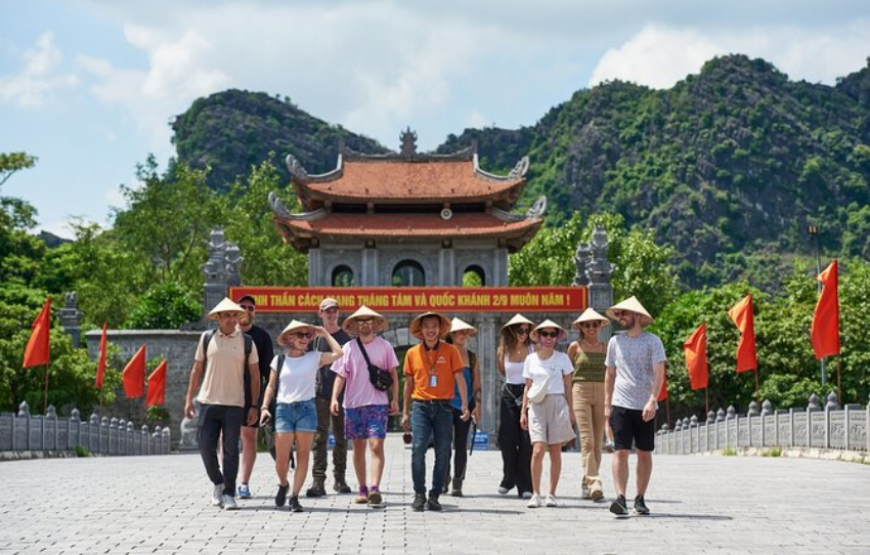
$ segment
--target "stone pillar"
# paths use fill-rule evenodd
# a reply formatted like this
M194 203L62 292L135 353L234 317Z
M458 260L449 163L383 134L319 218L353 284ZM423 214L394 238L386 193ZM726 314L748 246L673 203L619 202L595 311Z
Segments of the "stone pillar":
M205 275L204 292L204 302L203 307L206 314L220 302L228 294L228 276L225 258L227 244L224 239L224 234L222 228L216 228L212 231L208 245L208 260L202 269Z
M578 286L586 285L588 293L588 305L592 308L601 313L614 304L613 295L613 289L610 279L614 267L608 260L609 241L604 227L598 226L594 231L590 243L578 245L575 256L575 263L577 270L573 285ZM609 325L600 332L600 339L606 342L611 333Z
M321 251L319 248L310 248L308 254L308 286L331 286L332 284L326 282L330 279L323 275Z
M449 241L445 241L442 246L439 252L438 280L437 285L444 286L463 285L460 283L454 283L456 270L455 257L455 251Z
M496 361L496 350L498 341L497 320L494 316L488 315L480 320L478 324L477 345L478 362L481 374L482 401L480 429L489 432L494 441L493 433L497 430L497 419L502 380L498 373Z
M77 296L76 292L70 292L65 294L64 299L64 307L59 312L59 318L63 329L71 336L74 347L79 347L81 343L81 330L82 312L77 309Z
M359 285L368 287L373 286L388 286L393 285L388 281L384 283L379 283L378 251L374 244L372 243L366 245L362 252L362 265ZM385 269L385 274L391 272L393 268Z
M506 248L498 248L493 250L493 262L492 266L493 270L493 274L491 278L492 282L487 284L489 286L508 286L508 253Z
M227 275L227 282L228 286L240 286L241 282L240 267L244 259L241 255L239 247L235 243L226 242L225 260Z

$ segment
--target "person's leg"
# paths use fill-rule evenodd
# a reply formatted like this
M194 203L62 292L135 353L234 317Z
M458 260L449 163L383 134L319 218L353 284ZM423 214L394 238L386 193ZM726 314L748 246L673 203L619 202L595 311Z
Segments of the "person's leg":
M290 455L295 437L294 433L274 433L276 454L275 463L276 474L279 480L279 485L284 487L288 486L288 478Z
M531 467L530 471L531 485L533 495L540 496L540 484L542 473L542 463L544 455L547 450L547 446L545 442L539 442L537 441L532 444Z
M516 482L519 496L525 495L533 491L530 472L531 471L532 445L528 431L519 429L519 444L517 461Z
M634 438L634 433L632 427L631 416L628 410L621 407L612 407L611 411L610 424L614 434L615 448L612 467L614 486L618 496L624 497L626 489L629 473L628 459Z
M340 493L348 493L349 489L346 483L347 461L347 441L343 432L344 428L345 413L344 409L340 407L338 416L329 414L332 430L335 440L332 453L333 471L336 491Z
M433 420L431 416L431 404L416 402L412 401L412 405L410 418L413 438L412 451L412 478L414 490L416 494L426 495L425 457L433 430Z
M366 452L367 441L364 439L352 439L353 449L353 463L358 484L361 489L367 486Z
M249 484L255 462L257 455L257 442L258 428L250 426L243 425L241 430L242 450L240 472L241 478L239 483L245 486Z
M561 449L563 444L559 443L560 444L549 445L548 448L551 466L550 468L549 489L548 494L555 497L560 477L562 465L562 453Z
M315 431L305 431L299 430L296 434L297 460L297 466L294 477L294 482L292 490L292 496L297 498L302 488L308 471L310 459L310 453Z
M371 485L379 489L385 464L384 443L384 439L380 438L369 438L368 443L371 453L372 462L371 481Z
M603 442L604 432L606 425L606 420L604 416L604 398L605 396L603 383L594 383L592 389L592 398L590 402L591 408L592 430L592 438L591 459L587 473L587 479L591 492L592 498L597 500L603 498L603 490L600 475L600 470L603 454Z
M448 403L436 403L434 412L433 433L435 436L435 462L432 473L432 490L428 493L438 498L444 486L444 481L447 477L447 467L450 463L450 444L453 443L453 409Z
M243 418L244 409L241 407L226 407L224 413L222 435L224 488L224 494L235 498L236 488L236 482L238 474L239 464L239 443Z
M503 475L499 489L510 490L516 485L516 473L518 464L519 442L519 408L508 392L504 391L500 401L500 420L498 432L498 440L503 462Z
M461 421L461 415L454 411L454 440L453 444L454 450L454 463L453 490L461 494L462 484L465 476L468 458L468 454L467 447L469 438L469 434L472 422L470 418L466 421Z
M581 485L582 491L582 496L587 499L590 495L590 486L591 464L593 460L594 436L592 421L592 409L588 401L589 400L587 384L581 383L573 385L572 391L573 399L573 407L577 424L579 431L581 450L581 459L584 472Z
M636 451L637 460L636 471L637 495L642 497L644 496L649 484L652 471L652 452L638 449Z
M312 446L313 459L312 474L312 484L307 493L308 497L317 497L325 494L325 490L324 486L326 478L327 462L328 455L327 450L328 435L330 420L330 401L316 396L315 401L318 423ZM333 430L337 438L339 431Z
M197 438L200 454L209 479L215 485L224 484L223 475L220 468L217 455L217 449L220 432L220 421L215 417L218 407L202 404L199 409L198 419Z

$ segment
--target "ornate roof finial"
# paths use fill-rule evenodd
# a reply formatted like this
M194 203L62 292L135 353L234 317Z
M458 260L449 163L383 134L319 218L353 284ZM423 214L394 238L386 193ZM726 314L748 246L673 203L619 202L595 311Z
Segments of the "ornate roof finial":
M417 155L417 147L416 142L417 138L417 134L408 127L406 130L401 133L400 138L401 143L400 154L403 156L411 157Z

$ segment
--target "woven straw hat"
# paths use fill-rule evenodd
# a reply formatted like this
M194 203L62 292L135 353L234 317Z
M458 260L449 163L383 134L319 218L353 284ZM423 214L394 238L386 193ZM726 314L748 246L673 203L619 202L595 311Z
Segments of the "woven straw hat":
M208 314L208 319L218 321L218 314L224 312L232 312L244 314L245 310L238 304L230 299L225 297L222 301L217 304Z
M526 324L531 327L535 325L534 323L522 315L518 313L511 318L507 323L503 325L501 329L508 328L512 326L522 324Z
M468 331L472 335L477 335L477 329L472 326L464 321L458 318L454 317L451 322L451 326L450 331L451 334L460 331Z
M550 328L558 330L559 334L557 340L562 341L567 338L567 331L559 325L551 320L548 319L544 321L531 331L530 336L532 340L536 343L539 341L539 331Z
M379 334L389 329L389 323L385 317L364 305L347 318L346 318L342 326L345 332L351 335L359 335L359 327L356 320L362 318L373 318L372 330L374 334Z
M277 339L277 343L281 346L291 346L286 336L292 333L296 333L302 331L306 331L310 333L314 333L314 326L294 319L286 326Z
M450 332L451 328L451 322L447 317L442 314L430 311L428 311L414 318L410 325L410 331L413 336L419 339L423 340L422 327L422 322L424 318L431 317L438 317L440 321L440 331L439 336L442 338L446 337Z
M572 328L576 329L580 329L580 324L585 322L598 321L600 322L602 327L605 326L610 325L610 321L604 316L599 313L592 308L587 308L572 324Z
M641 316L640 322L642 326L645 326L653 323L653 319L637 298L633 296L609 308L606 312L608 317L615 320L617 319L613 313L614 310L620 310L633 312Z

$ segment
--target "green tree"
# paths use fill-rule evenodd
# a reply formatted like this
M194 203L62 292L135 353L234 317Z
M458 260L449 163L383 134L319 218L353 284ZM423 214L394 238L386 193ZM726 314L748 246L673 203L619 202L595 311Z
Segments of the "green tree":
M36 224L37 211L31 204L20 198L0 196L0 284L12 281L24 284L29 283L37 271L46 249L44 243L29 233ZM15 173L31 167L35 164L36 158L24 153L0 153L0 187Z
M179 284L171 282L153 284L140 298L124 324L126 328L135 329L176 329L186 324L198 321L202 314L202 306Z
M34 166L37 158L22 152L14 152L12 153L0 153L0 188L15 173L21 170L30 168Z

